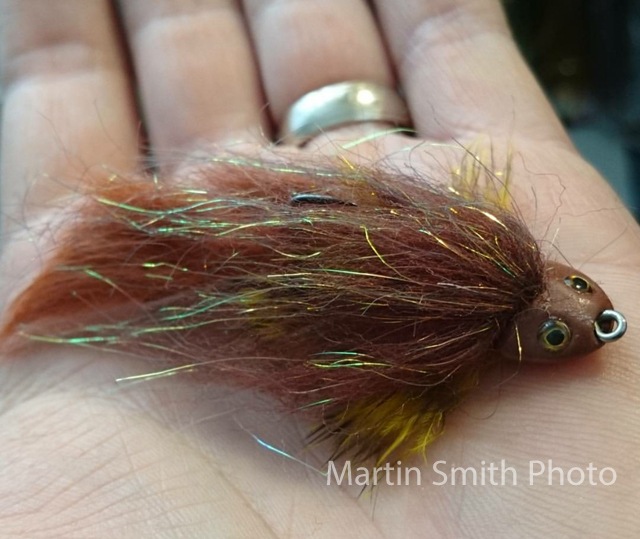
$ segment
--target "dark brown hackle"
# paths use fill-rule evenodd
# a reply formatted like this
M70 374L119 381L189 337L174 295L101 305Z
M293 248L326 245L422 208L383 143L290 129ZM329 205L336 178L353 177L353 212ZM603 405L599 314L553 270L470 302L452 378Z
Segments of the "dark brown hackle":
M316 408L332 418L350 404L400 392L427 400L430 407L450 408L458 401L463 385L493 360L493 352L512 316L529 306L544 287L543 258L525 225L507 209L469 199L409 177L364 170L353 174L334 169L306 174L227 164L208 166L178 182L159 184L148 178L114 179L97 183L73 208L74 216L60 233L60 240L43 269L13 303L1 333L4 340L15 342L17 334L41 340L53 335L77 339L112 338L93 344L148 355L160 366L198 363L201 378L258 388L277 396L291 409L322 401ZM343 203L313 203L313 197L291 198L302 193L322 195ZM164 318L178 309L188 309L193 315L176 322Z

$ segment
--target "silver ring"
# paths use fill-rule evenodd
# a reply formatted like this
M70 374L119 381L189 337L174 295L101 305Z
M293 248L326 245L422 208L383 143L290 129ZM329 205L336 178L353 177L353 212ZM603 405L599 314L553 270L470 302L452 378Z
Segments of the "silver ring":
M598 340L605 343L617 340L623 336L627 328L627 323L625 317L617 311L608 309L601 312L594 324L595 333ZM604 323L614 323L610 331L603 330L602 325Z
M349 124L365 122L382 122L402 126L410 126L410 117L407 107L397 92L383 85L368 82L348 81L325 86L304 95L294 103L288 111L281 127L280 137L283 142L301 146L315 136L330 129Z

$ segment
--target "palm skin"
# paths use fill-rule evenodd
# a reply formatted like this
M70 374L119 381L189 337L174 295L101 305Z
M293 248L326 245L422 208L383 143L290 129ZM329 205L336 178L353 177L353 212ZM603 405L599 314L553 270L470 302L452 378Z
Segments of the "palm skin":
M254 436L322 468L323 451L298 451L308 425L280 412L270 399L203 384L183 376L141 383L115 383L114 379L150 370L147 361L89 350L44 347L1 360L0 516L4 533L18 537L382 537L633 536L640 528L637 506L640 477L638 396L640 368L635 360L640 257L640 230L607 185L574 150L516 52L496 3L488 1L376 2L389 60L364 2L244 2L256 58L238 12L230 2L213 1L196 4L142 0L122 7L138 86L131 80L108 2L69 0L16 2L5 0L2 7L11 23L4 28L6 81L2 147L4 237L2 295L4 302L32 275L49 245L33 240L39 227L55 221L57 211L88 174L134 170L139 160L139 116L144 116L151 147L162 174L179 175L204 153L230 149L263 158L273 153L297 157L298 150L268 146L267 139L293 100L308 90L339 80L360 79L390 82L395 71L404 88L420 139L388 134L345 151L341 146L381 127L366 126L337 130L321 137L301 153L407 167L429 178L442 178L462 144L490 134L494 149L515 148L512 179L514 200L536 236L554 243L544 249L557 258L560 254L603 286L618 309L627 315L630 331L622 340L584 359L553 366L527 366L505 384L488 383L448 419L446 433L433 445L422 468L422 485L384 486L358 498L358 490L326 485L326 477L259 444ZM517 486L433 486L432 462L476 467L503 459L519 473ZM542 477L529 486L529 461L549 461L562 468L613 467L618 475L614 485L561 486ZM134 106L133 93L139 95L140 111ZM268 100L270 120L262 106Z

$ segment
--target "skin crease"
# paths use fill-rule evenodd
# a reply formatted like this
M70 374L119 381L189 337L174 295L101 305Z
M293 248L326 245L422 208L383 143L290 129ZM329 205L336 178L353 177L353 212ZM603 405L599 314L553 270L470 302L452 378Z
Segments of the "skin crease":
M80 349L43 348L20 357L4 357L0 363L0 527L10 537L474 537L541 536L564 537L635 536L639 530L640 453L638 325L640 230L604 181L574 150L512 44L497 2L486 0L376 1L380 28L376 30L365 3L358 0L244 1L245 26L235 2L220 0L193 2L146 0L125 3L123 12L137 83L127 70L110 7L103 0L4 0L0 5L3 21L4 110L1 155L3 219L2 304L38 266L38 258L47 248L32 231L55 221L56 211L86 174L133 170L139 158L139 124L142 116L161 170L187 169L194 156L228 147L261 157L270 155L258 133L272 134L265 103L276 124L296 97L325 84L350 78L389 82L395 70L406 93L420 141L389 135L357 147L348 157L370 163L380 160L430 175L450 159L450 148L430 145L491 135L494 148L515 147L514 197L536 236L553 239L564 257L600 284L629 322L628 335L588 358L555 366L525 367L508 383L480 391L449 419L444 436L429 450L429 461L468 466L504 459L520 473L518 487L433 486L425 464L422 486L380 487L372 497L356 498L357 491L326 486L323 477L262 447L250 436L253 432L278 447L296 448L308 427L278 413L267 399L197 384L184 375L141 384L115 385L114 378L150 370L144 361ZM614 467L618 478L613 486L527 484L526 473L531 459L572 467ZM338 145L370 132L376 126L360 126L320 136L304 153L330 156L343 153ZM305 458L319 466L323 452ZM140 109L134 106L133 92L138 92ZM418 142L412 153L401 150ZM275 149L290 156L296 150Z

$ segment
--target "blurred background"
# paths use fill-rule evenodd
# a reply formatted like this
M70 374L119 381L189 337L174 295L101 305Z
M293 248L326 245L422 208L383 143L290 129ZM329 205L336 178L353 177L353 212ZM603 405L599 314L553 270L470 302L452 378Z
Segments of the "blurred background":
M585 157L607 178L636 217L640 221L640 0L503 0L516 39L523 53L571 134L575 144Z

